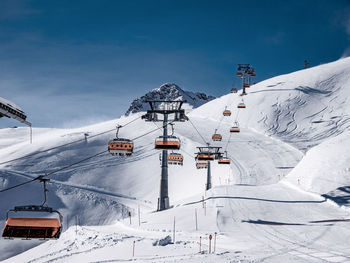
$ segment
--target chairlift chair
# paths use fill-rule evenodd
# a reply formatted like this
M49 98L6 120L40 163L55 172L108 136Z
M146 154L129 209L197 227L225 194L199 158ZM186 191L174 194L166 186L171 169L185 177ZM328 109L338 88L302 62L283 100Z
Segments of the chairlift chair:
M212 136L212 140L215 141L221 141L222 139L222 135L217 133L217 128Z
M45 206L46 201L47 199L46 194L48 190L46 188L46 182L50 180L42 178L38 180L44 183L44 194L45 198L43 204L38 206L39 205L16 206L15 208L8 211L6 217L6 221L2 236L7 239L21 238L22 239L42 239L46 240L51 239L58 239L60 236L62 228L62 222L63 218L61 214L57 211L52 208ZM9 217L9 212L35 212L54 213L58 214L58 218L42 217Z
M168 164L171 165L183 165L183 155L178 153L173 153L173 152L168 155Z
M227 156L227 151L225 151L225 156L221 156L219 160L218 159L218 164L230 164L230 160Z
M111 155L118 155L123 156L124 154L127 156L131 156L133 152L134 146L134 144L132 140L124 138L120 138L118 137L119 129L123 126L117 125L117 127L116 138L108 142L108 150Z
M238 104L237 107L238 108L246 108L246 105L242 102Z
M196 160L201 161L210 161L215 159L215 155L213 153L201 152L197 154L196 159Z
M236 133L240 132L240 130L238 122L235 122L231 128L230 129L231 134L232 133Z
M223 112L223 116L231 116L231 111L227 109L226 108L225 106L225 110Z
M212 140L215 141L222 141L222 136L223 135L219 134L216 133L212 135Z
M181 145L180 139L175 136L170 135L170 136L163 137L165 136L159 136L155 141L155 149L166 150L179 150Z
M250 75L251 76L253 77L257 75L253 72L251 72Z
M208 162L198 161L196 163L196 168L199 169L204 169L208 168Z

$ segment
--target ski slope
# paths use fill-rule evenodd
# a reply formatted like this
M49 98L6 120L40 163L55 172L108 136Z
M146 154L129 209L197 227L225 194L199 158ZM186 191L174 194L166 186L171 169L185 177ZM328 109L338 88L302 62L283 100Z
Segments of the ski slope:
M169 196L172 209L155 213L159 189L160 171L159 152L153 148L154 138L161 135L160 124L147 123L139 118L142 113L133 114L127 117L76 129L49 129L33 128L34 144L28 145L26 128L0 130L0 158L1 162L81 139L78 143L59 148L0 166L0 187L4 188L50 172L97 153L106 148L108 140L114 137L112 132L88 139L95 134L113 129L116 123L123 124L138 119L120 130L120 137L136 138L149 132L154 132L135 140L135 151L132 157L114 157L107 153L53 175L49 190L49 205L59 209L65 216L65 231L58 241L43 241L0 240L0 260L26 251L3 262L120 262L134 260L138 262L272 262L350 262L349 233L350 213L346 197L346 190L350 183L348 163L348 131L350 109L347 104L350 64L350 59L343 59L332 63L277 77L261 82L248 89L248 95L243 97L247 108L238 110L236 106L243 99L237 94L229 94L209 102L189 113L190 120L200 132L205 141L209 141L216 128L223 136L223 141L214 144L227 151L231 160L230 167L212 162L212 190L205 192L206 170L196 170L194 156L197 147L206 145L190 122L175 124L175 133L182 141L181 152L185 158L183 166L170 166L169 171ZM5 211L16 205L42 202L41 185L35 182L1 194L0 212L1 228L4 224ZM152 244L168 235L173 238L174 216L176 220L175 243L163 247ZM217 232L216 253L208 254L208 235ZM241 133L230 135L229 128L236 119L240 123ZM231 117L222 117L222 112L226 106L232 111ZM202 236L202 253L199 253L199 240ZM132 247L135 240L135 256L132 258ZM132 215L131 224L127 216L129 211ZM138 220L138 208L141 215L140 226ZM199 221L195 228L195 212ZM74 226L79 214L79 226ZM84 137L85 132L89 134L85 142Z

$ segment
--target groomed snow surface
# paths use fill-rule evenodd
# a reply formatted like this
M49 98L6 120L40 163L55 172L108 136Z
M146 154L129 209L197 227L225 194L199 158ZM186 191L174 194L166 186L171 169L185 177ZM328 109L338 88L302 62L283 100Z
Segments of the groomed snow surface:
M226 148L231 161L229 166L212 163L212 176L213 188L205 192L206 170L196 170L194 156L197 146L205 146L204 142L189 122L175 124L175 133L182 141L181 152L185 158L183 166L170 166L169 171L169 195L172 209L155 213L159 191L160 172L159 151L154 149L154 138L162 134L159 130L135 140L135 151L131 157L114 157L107 153L53 175L49 188L49 205L59 209L64 216L64 231L59 240L49 241L0 240L0 259L9 262L173 262L350 262L350 210L349 206L350 174L349 131L350 107L347 102L350 94L350 59L343 59L336 62L266 80L251 87L243 98L247 108L238 110L236 105L243 100L239 94L230 94L209 102L189 113L189 118L208 142L217 127L224 141L211 144ZM28 130L24 128L0 130L0 163L12 159L83 138L85 133L89 134L87 140L9 163L0 166L0 187L4 188L52 171L106 149L108 140L114 137L112 132L89 139L92 135L114 128L116 123L124 124L143 115L139 113L120 119L77 129L34 129L34 142L31 146L27 140ZM42 186L36 182L0 194L1 228L4 224L7 210L17 205L40 204L42 197ZM157 128L155 124L139 119L120 130L120 137L135 138ZM236 120L240 123L241 133L230 134L229 129ZM221 117L226 105L232 112L231 117ZM209 255L209 234L213 238Z

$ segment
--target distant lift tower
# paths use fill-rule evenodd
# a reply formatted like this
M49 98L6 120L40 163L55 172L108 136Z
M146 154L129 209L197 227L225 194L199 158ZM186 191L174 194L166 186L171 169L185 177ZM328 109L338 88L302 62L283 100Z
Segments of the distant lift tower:
M246 88L249 88L251 85L251 78L256 76L254 69L250 64L238 64L238 66L236 76L242 78L243 90L241 96L248 94L246 92Z
M223 153L219 150L223 147L220 147L210 146L208 142L206 147L196 147L198 148L198 152L196 153L196 157L195 157L197 161L206 161L208 162L207 171L207 177L206 190L207 190L211 189L212 185L211 184L211 169L210 162L214 160L219 159L223 156Z
M156 149L162 149L161 179L160 186L160 195L158 203L158 211L165 210L169 208L168 184L168 149L177 149L180 147L180 143L178 141L177 147L173 142L176 137L172 135L168 135L168 131L167 126L175 122L183 122L188 120L188 118L185 114L185 110L181 108L184 101L165 101L158 100L154 101L147 101L149 104L151 109L144 115L141 117L146 121L163 122L163 136L158 137L162 141L156 141Z
M30 128L30 143L32 143L32 126L30 122L26 121L27 116L25 114L17 105L10 101L0 97L0 118L2 117L6 117L14 119L19 121L29 126Z

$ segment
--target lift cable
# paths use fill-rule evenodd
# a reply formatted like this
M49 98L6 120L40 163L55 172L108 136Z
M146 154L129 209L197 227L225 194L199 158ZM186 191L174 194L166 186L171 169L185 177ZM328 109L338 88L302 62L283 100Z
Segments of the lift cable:
M235 118L235 122L238 122L238 119L239 113L241 109L239 108L238 110Z
M184 152L186 154L192 158L194 158L196 157L192 155L186 151L181 148L180 151Z
M196 127L191 120L191 119L188 118L189 121L197 132L202 139L207 146L208 144L207 142L202 135L200 133Z
M215 130L218 131L221 124L225 116L222 116L220 120L218 125Z
M36 152L26 155L3 162L0 162L0 165L6 164L12 162L28 158L35 155L50 151L56 149L66 146L74 144L80 142L85 141L85 137L84 139L81 139L67 143L40 151ZM114 127L113 129L107 130L97 134L90 136L89 137L89 138L93 138L116 130L115 129ZM122 126L123 127L124 127L142 117L140 116Z
M0 190L0 193L3 192L19 187L26 184L30 183L39 179L37 176L36 178L34 178L30 180L16 185Z
M230 135L226 144L224 152L225 151L227 151L228 144L229 144L232 133L230 131Z

